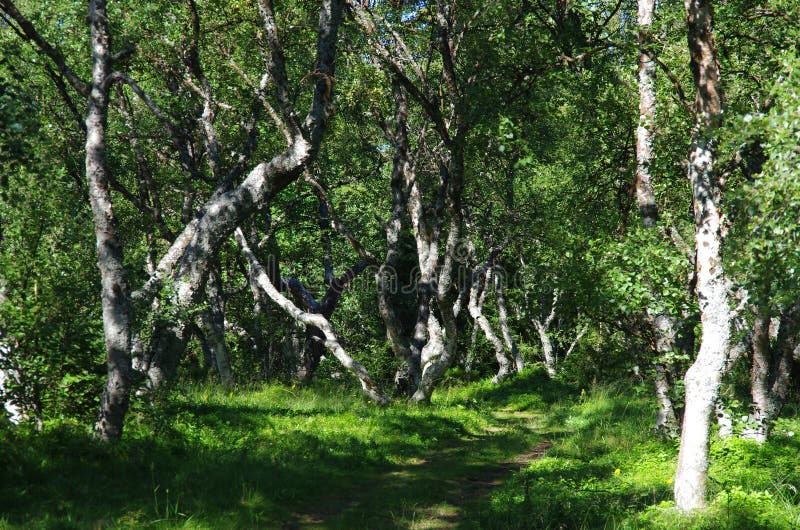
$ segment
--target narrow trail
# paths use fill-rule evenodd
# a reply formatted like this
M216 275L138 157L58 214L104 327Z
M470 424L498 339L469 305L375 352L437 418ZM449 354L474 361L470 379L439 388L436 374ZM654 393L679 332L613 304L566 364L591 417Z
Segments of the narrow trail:
M509 478L535 460L543 458L554 443L537 435L537 414L507 409L492 413L496 423L482 433L464 436L460 444L426 454L423 458L410 458L386 472L374 475L344 491L333 492L325 498L319 500L302 513L295 514L295 519L284 529L317 528L351 528L356 520L361 528L392 528L437 529L457 528L468 521L469 509ZM509 450L507 444L515 446Z

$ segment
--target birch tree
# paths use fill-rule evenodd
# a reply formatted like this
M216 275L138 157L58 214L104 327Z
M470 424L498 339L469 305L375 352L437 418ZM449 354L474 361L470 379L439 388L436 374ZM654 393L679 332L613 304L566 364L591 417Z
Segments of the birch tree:
M722 191L715 165L717 159L715 134L722 120L722 97L718 59L713 31L713 9L709 0L688 0L685 4L690 63L696 89L695 110L695 123L688 160L688 176L691 186L694 211L696 262L696 290L700 311L702 331L698 355L685 376L685 406L678 463L674 485L675 502L679 510L689 512L704 506L707 482L710 423L725 366L730 337L731 311L728 304L728 287L723 269L722 250L723 233L721 206Z
M658 218L658 207L655 197L651 167L653 163L653 138L656 115L656 65L653 57L655 44L651 36L655 6L654 0L638 0L638 27L639 55L638 64L639 121L636 132L636 195L643 228L656 230ZM655 338L655 347L658 358L654 368L654 381L659 408L654 427L655 432L671 438L676 437L679 429L678 421L669 392L669 365L662 360L677 347L676 338L678 332L679 320L666 312L652 313L647 316L651 322ZM660 299L659 293L652 289L653 298Z

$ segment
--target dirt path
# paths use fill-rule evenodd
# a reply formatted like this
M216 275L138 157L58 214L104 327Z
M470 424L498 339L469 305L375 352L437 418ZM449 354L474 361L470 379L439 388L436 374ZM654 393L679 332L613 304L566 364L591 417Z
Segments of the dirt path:
M465 477L457 483L461 488L460 494L448 500L455 506L460 506L488 495L492 489L500 485L515 472L520 471L533 461L543 457L549 448L553 445L551 441L542 441L533 446L529 451L517 455L511 460L499 463L494 467L489 467L479 474Z
M421 458L411 458L391 471L364 478L363 483L354 484L345 491L335 492L296 516L295 520L283 528L351 528L355 525L362 528L392 528L437 529L454 528L464 521L469 507L479 501L511 476L535 460L543 457L553 444L536 436L536 415L523 411L501 410L492 415L498 423L481 434L465 437L460 445L436 451ZM509 451L509 443L518 449Z

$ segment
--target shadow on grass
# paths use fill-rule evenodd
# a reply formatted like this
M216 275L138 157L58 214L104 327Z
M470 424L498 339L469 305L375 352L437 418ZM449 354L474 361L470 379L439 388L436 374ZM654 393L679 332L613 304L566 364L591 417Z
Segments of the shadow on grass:
M450 482L508 454L526 449L526 434L514 431L488 436L476 435L466 426L482 415L464 408L394 406L384 410L364 407L354 400L351 410L325 403L297 410L282 406L192 402L178 400L152 416L133 414L124 440L114 446L95 442L83 427L69 424L50 425L40 434L23 429L0 430L0 527L37 528L139 527L284 528L311 526L331 519L330 526L344 528L368 519L374 527L407 527L417 510L425 510L442 500L454 486ZM481 398L500 406L504 398L489 394Z

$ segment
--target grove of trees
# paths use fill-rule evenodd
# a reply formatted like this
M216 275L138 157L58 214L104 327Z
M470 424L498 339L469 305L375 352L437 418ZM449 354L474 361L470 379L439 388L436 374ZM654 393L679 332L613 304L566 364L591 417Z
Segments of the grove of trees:
M653 388L654 436L681 439L673 492L677 507L686 513L705 506L711 426L718 421L720 433L765 441L784 404L796 394L794 372L800 359L800 73L800 4L784 0L586 1L551 0L429 1L186 0L178 2L0 0L0 397L13 424L69 417L85 422L106 442L121 438L131 399L153 402L174 385L212 379L227 387L273 380L304 383L325 377L357 385L376 406L401 401L426 404L444 378L491 378L496 383L540 362L550 377L583 382L639 377Z

